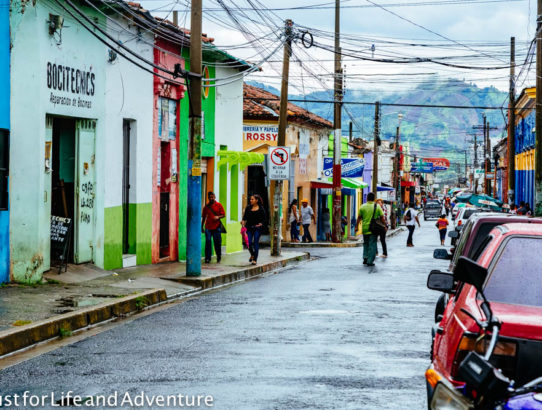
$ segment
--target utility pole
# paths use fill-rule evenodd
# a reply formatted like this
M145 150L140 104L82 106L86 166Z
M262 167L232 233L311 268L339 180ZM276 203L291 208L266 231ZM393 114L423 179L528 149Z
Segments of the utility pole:
M286 140L288 93L289 69L289 65L291 53L292 35L293 22L289 19L285 21L285 42L283 54L283 68L280 100L279 123L277 146L286 146ZM272 219L271 256L280 256L281 250L281 218L280 213L283 196L283 181L272 181L272 188L274 192L272 210L273 208Z
M352 144L353 138L353 124L351 120L349 123L349 140Z
M377 191L378 177L378 144L380 132L380 102L377 101L375 105L375 115L374 136L373 159L372 185L372 191L376 196Z
M478 168L478 153L477 136L478 135L474 134L474 168L473 172L474 186L474 194L477 194L478 182L478 180L476 172Z
M486 174L485 179L486 177L486 186L485 184L486 190L486 195L491 195L491 178L488 178L487 175L488 172L491 172L491 141L489 138L489 131L491 128L488 121L486 124L486 167L485 165Z
M488 190L487 171L487 163L486 159L487 155L487 119L485 114L483 114L483 149L484 171L484 194L488 194Z
M541 28L542 24L542 0L537 0L537 28L536 37L537 41L536 58L536 87L535 124L536 135L535 156L535 216L542 216L542 77L542 32Z
M202 82L201 78L202 68L202 0L192 0L191 7L190 63L190 71L197 75L190 77L189 85L190 89L189 132L190 132L189 143L188 178L187 191L187 251L186 276L201 276L201 214L202 210L201 197L201 142L202 100Z
M508 138L507 143L508 161L508 165L507 169L508 173L508 195L510 204L514 202L515 195L515 37L511 37L510 54L510 87L509 94L508 127Z
M332 225L332 236L333 242L337 243L342 242L342 228L341 224L342 210L341 176L342 172L341 165L341 155L342 141L341 130L342 124L341 120L342 106L342 75L340 49L340 0L336 0L335 5L335 45L334 49L335 53L334 105L334 139L333 178L333 202Z
M396 169L395 176L396 202L398 211L397 216L400 222L402 205L401 202L401 180L400 157L400 122L402 118L402 114L398 114L398 119L399 123L396 129L395 150L395 171Z
M464 151L465 156L464 161L464 173L466 179L467 177L467 150Z

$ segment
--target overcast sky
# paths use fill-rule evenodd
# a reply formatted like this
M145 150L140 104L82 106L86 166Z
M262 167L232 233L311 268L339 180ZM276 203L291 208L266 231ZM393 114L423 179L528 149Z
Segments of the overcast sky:
M445 62L473 67L497 67L508 65L510 36L515 36L517 45L516 61L521 64L526 59L528 46L534 35L536 12L536 3L532 0L511 1L449 0L397 0L343 0L341 15L342 46L352 57L345 57L346 84L348 88L370 89L376 92L406 89L431 75L443 78L450 77L474 82L481 86L493 85L502 90L508 90L508 70L476 70L448 67L431 63L407 64L395 64L371 61L362 61L353 57L362 56L372 59L395 59L404 57L439 58ZM332 46L333 41L328 32L334 31L334 2L329 0L306 1L264 0L224 0L220 2L232 9L233 16L244 26L245 34L216 1L203 0L204 13L203 30L231 54L257 63L268 56L272 64L263 64L263 71L248 78L280 87L282 51L278 35L286 18L293 19L296 28L307 27L313 34L315 42L326 47ZM306 92L332 87L333 53L316 47L305 49L299 41L295 44L291 73L291 92ZM171 10L178 10L180 25L190 28L189 1L141 0L141 4L158 15L172 19ZM518 90L534 83L534 63L529 70L525 67L518 81ZM260 15L250 8L252 4L274 9L324 5L321 9L261 11ZM229 48L252 41L259 48L249 47ZM375 44L374 53L369 49ZM248 10L234 10L239 7ZM407 45L415 42L417 46Z

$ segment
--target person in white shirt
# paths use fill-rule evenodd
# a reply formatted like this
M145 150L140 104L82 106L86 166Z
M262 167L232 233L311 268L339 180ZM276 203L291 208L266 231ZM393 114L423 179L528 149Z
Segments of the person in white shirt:
M316 223L313 209L308 205L308 199L302 199L301 216L303 228L302 242L313 242L309 229L312 219Z
M408 230L409 230L409 234L407 240L407 247L414 247L413 242L413 235L415 228L416 222L418 225L418 227L421 227L418 217L417 212L412 208L408 207L408 204L405 204L405 208L407 208L404 214L403 218Z

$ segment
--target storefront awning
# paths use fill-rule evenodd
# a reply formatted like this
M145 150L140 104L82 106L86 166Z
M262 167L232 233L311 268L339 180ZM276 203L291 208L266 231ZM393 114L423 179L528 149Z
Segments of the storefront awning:
M333 188L333 184L330 182L323 180L312 180L310 183L310 187L313 189L329 189Z
M341 180L342 186L346 188L358 189L362 189L367 187L370 186L366 183L360 178L352 178L343 177Z
M395 189L393 187L385 186L378 185L377 187L377 191L379 192L384 191L394 191Z
M404 187L410 187L415 186L415 182L413 181L401 181L401 186Z
M342 188L358 189L362 189L368 187L368 184L364 182L361 178L350 178L345 177L341 178ZM328 188L333 188L332 178L329 178L328 181L324 180L315 180L311 181L311 188L317 189Z

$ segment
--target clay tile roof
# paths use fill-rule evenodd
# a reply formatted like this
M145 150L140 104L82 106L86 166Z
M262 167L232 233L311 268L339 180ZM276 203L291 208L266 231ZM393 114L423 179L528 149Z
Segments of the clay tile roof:
M280 105L279 97L269 92L257 87L246 84L244 84L243 97L243 111L245 119L278 120ZM303 123L309 123L315 126L333 129L333 126L331 122L315 114L292 103L288 103L287 112L288 110L288 121Z

